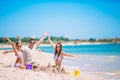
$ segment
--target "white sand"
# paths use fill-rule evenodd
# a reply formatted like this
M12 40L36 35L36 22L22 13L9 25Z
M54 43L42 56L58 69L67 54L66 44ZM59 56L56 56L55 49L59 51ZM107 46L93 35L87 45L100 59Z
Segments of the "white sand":
M10 53L5 55L2 54L2 49L0 52L0 80L109 80L98 76L97 76L85 73L81 71L80 74L80 76L73 76L72 72L70 75L57 73L49 73L41 71L26 70L15 68L13 66L15 62L16 58L14 55L14 53ZM54 64L53 56L54 55L45 53L39 54L41 53L36 52L35 56L34 54L37 63L38 63L42 66L47 66L49 62L52 64Z

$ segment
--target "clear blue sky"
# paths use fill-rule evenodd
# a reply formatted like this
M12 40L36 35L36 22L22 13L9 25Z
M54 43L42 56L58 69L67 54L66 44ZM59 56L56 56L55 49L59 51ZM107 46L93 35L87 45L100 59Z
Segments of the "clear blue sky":
M120 1L118 0L0 0L0 37L8 36L9 37L14 37L17 35L21 35L22 37L34 35L37 37L41 37L42 33L47 32L52 36L67 36L72 39L80 39L99 38L120 38Z

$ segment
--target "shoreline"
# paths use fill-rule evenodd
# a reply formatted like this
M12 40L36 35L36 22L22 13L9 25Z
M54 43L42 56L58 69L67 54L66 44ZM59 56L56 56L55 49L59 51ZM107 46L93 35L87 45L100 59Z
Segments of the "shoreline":
M73 42L68 42L66 43L62 43L63 46L70 46L74 45L72 46L77 45L97 45L102 44L100 45L105 44L120 44L120 43L105 43L97 42L93 43L89 42L84 42L76 43L76 44ZM9 44L0 44L0 48L11 48L11 45ZM48 46L52 46L49 44L42 44L44 43L40 44L39 48L41 45L41 47ZM23 44L23 46L28 46L24 44Z

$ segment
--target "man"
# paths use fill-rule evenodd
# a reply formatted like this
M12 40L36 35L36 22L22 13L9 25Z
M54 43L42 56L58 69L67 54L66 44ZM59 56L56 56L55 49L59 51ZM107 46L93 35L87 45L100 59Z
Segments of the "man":
M26 64L30 64L34 62L34 60L35 60L33 56L35 53L36 48L38 47L47 35L47 33L44 33L42 37L41 37L37 43L35 40L36 39L30 39L29 44L29 45L23 48L22 47L24 61L23 63L26 65Z

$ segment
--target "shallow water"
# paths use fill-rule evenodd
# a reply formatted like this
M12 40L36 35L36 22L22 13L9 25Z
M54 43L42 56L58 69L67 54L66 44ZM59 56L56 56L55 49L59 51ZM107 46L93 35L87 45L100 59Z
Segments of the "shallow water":
M86 72L92 74L98 75L109 79L110 80L119 80L120 78L120 66L119 68L120 64L120 58L119 58L120 56L102 56L88 55L79 55L82 57L79 59L69 58L65 57L67 58L64 58L63 64L69 66L73 66L78 67L80 71Z

